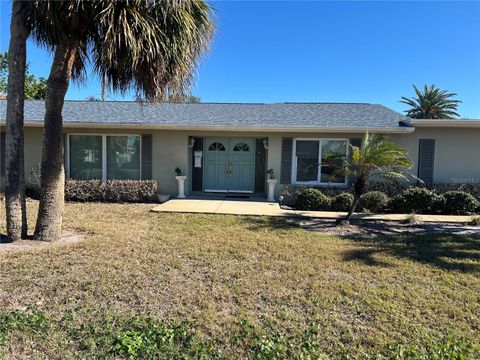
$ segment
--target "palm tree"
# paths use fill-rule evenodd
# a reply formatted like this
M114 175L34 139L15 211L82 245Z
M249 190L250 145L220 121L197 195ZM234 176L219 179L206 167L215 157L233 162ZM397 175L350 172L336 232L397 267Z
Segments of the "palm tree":
M358 205L361 196L366 190L368 182L373 178L382 178L388 181L392 181L407 180L416 177L408 172L412 165L412 163L405 150L387 139L384 135L380 134L369 135L367 132L362 141L361 147L354 146L350 145L351 154L349 158L343 158L343 163L334 173L343 176L347 176L353 179L354 189L354 200L353 204L345 218L340 220L340 223L346 222L350 223L351 218ZM326 158L326 163L336 163Z
M193 73L200 57L207 49L213 29L211 8L204 0L168 1L150 1L140 0L118 1L106 0L94 1L82 0L56 1L35 0L31 21L35 41L54 49L54 56L47 87L41 170L41 194L37 221L34 237L41 240L55 240L60 238L64 197L63 132L62 111L65 94L71 79L83 80L86 59L91 58L94 70L101 79L105 78L109 89L123 93L130 89L135 90L139 96L149 101L160 99L167 93L187 91L193 80Z
M457 112L457 106L462 101L450 99L458 94L450 93L446 90L441 90L434 85L429 86L425 85L422 93L414 84L413 86L417 96L410 99L403 97L400 102L410 106L410 109L404 111L408 117L416 119L451 119L460 116Z
M26 41L30 32L26 22L28 5L24 1L14 0L12 4L12 15L10 31L11 36L9 46L10 61L8 61L7 107L6 120L6 142L5 146L6 172L6 187L5 192L6 204L7 236L10 242L27 237L27 224L25 194L24 165L24 134L23 130L24 118L24 111L26 60Z

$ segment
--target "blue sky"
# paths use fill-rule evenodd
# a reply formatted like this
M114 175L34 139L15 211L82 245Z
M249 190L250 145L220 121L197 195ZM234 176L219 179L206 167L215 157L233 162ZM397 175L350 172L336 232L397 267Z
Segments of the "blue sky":
M363 102L380 103L401 112L406 107L398 102L402 95L413 96L412 84L433 84L457 93L463 102L459 108L460 116L470 118L480 118L480 1L440 1L412 2L376 1L372 2L268 1L215 1L217 31L209 53L202 61L193 92L207 102L281 102L285 101L344 102ZM28 55L32 72L39 76L48 76L51 60L51 55L29 42ZM67 99L83 99L90 95L99 96L100 90L98 79L89 73L88 81L80 86L71 85L67 95ZM10 1L0 1L0 51L8 49ZM110 94L111 98L122 99L120 95Z

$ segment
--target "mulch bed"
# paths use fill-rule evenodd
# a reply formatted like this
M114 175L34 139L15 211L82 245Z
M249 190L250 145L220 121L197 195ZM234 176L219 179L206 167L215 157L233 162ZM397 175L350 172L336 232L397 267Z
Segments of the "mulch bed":
M3 234L0 235L0 252L9 252L23 250L40 249L48 247L58 246L70 244L79 242L85 239L85 235L70 231L65 231L62 235L61 239L55 242L51 242L32 240L21 240L10 243L6 241L6 236Z
M336 226L335 220L319 219L294 219L293 221L306 230L320 232L327 234L348 237L379 237L405 235L423 235L443 233L462 235L471 235L480 239L480 226L474 226L461 224L441 223L432 223L413 221L410 223L404 223L389 221L352 221L351 225Z

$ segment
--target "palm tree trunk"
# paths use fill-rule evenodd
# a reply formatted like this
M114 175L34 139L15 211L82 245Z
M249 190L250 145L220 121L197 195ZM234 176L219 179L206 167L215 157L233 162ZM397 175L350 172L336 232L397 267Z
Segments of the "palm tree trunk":
M343 220L348 223L350 223L351 219L351 218L357 207L359 203L360 197L355 194L354 196L354 200L353 204L345 218Z
M365 192L366 186L366 180L362 177L355 179L354 186L354 201L352 206L350 210L344 219L340 220L339 223L346 223L350 224L353 214L358 206L360 199L361 195Z
M58 45L55 50L54 58L47 84L45 104L46 111L44 120L43 143L41 169L41 188L40 201L34 239L48 241L55 241L60 238L64 204L64 187L65 175L64 171L63 128L62 110L65 96L69 83L76 54L76 49L64 45Z
M14 0L12 4L11 33L8 56L8 74L6 128L5 158L6 162L6 187L5 191L6 207L7 236L10 242L27 237L28 225L27 227L24 169L24 134L23 130L24 118L24 102L26 59L26 43L29 33L24 21L24 14L22 1Z

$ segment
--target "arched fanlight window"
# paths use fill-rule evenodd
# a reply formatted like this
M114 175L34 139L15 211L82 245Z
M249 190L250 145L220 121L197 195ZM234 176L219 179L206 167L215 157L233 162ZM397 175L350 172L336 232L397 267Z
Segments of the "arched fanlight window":
M225 147L222 143L218 142L215 142L209 145L208 151L225 151Z
M250 151L249 146L247 144L243 143L239 143L234 146L233 151L242 151L246 152Z

